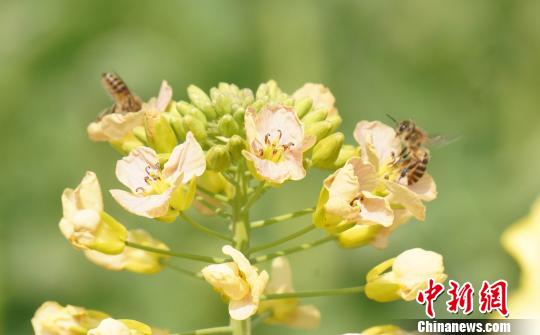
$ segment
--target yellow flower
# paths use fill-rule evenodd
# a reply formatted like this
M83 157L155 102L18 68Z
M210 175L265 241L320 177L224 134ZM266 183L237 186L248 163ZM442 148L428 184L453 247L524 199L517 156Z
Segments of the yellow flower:
M92 249L109 254L117 254L123 250L127 232L125 228L113 218L103 211L103 205L101 189L96 175L92 172L87 172L80 184L75 190L69 188L64 190L62 196L63 216L59 224L60 229L65 237L77 248L82 249Z
M153 98L138 111L125 113L110 113L93 122L88 126L87 131L89 136L92 141L107 141L111 142L116 141L121 141L127 137L133 130L135 128L144 124L144 110L150 107L155 108L159 111L164 111L172 97L172 89L165 80L163 81L157 98Z
M221 264L212 264L202 269L202 273L206 281L229 302L229 313L231 317L236 320L244 320L255 314L259 306L260 298L265 288L268 281L268 274L265 270L260 273L257 270L241 252L228 245L222 247L222 252L232 258L232 262Z
M537 319L540 314L540 289L537 284L540 280L540 263L538 260L540 253L540 197L533 205L530 214L509 227L502 235L502 243L504 247L515 259L521 268L520 285L516 291L512 292L509 298L509 308L511 316L515 318L530 318ZM540 333L540 321L536 320L533 323L537 330L535 334Z
M447 276L444 272L443 259L441 255L431 251L428 251L418 248L405 251L395 258L390 259L378 265L368 272L367 277L367 283L365 287L365 292L368 298L380 302L387 302L402 299L406 301L411 301L416 299L418 291L425 289L429 280L432 279L436 282L442 283L446 280ZM392 271L384 272L390 269Z
M249 150L243 150L243 155L252 165L256 176L273 184L280 184L287 180L299 180L304 178L306 174L303 164L303 153L314 145L315 138L311 136L305 138L303 126L293 109L282 105L266 107L257 113L254 109L248 109L245 114L245 127Z
M168 258L168 256L134 248L125 248L120 254L114 255L108 255L92 250L85 250L85 256L92 262L109 270L116 271L124 270L144 274L152 274L160 272L163 268L162 259ZM153 238L150 234L143 230L137 229L128 232L128 241L146 246L166 250L170 249L162 242Z
M88 331L87 335L152 335L152 329L147 325L143 323L133 320L116 320L111 318L107 318L101 322L97 328L92 329Z
M112 197L128 211L137 215L150 218L160 218L166 221L174 220L178 211L182 211L188 208L195 193L196 182L195 177L202 175L206 167L204 153L200 145L195 139L191 132L188 132L185 142L175 147L168 160L161 169L158 156L153 149L146 147L139 147L132 150L129 155L118 161L116 168L117 178L126 186L130 188L131 192L120 190L111 190Z
M94 328L104 319L110 317L106 314L101 312L68 305L64 307L53 301L47 301L39 307L31 321L35 335L77 335L86 334L88 330Z
M282 299L266 301L262 302L258 313L264 313L267 309L272 312L271 316L264 320L270 324L280 324L295 328L306 329L313 329L318 327L320 322L320 312L314 305L299 305L298 299L290 298L292 299ZM292 277L290 265L286 258L280 257L273 260L270 281L266 289L265 293L287 293L294 292L292 284Z

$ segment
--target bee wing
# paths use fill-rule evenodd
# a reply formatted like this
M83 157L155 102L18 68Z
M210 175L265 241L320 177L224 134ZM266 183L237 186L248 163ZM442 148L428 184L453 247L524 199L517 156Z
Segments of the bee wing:
M457 141L461 139L461 136L456 136L436 135L430 135L427 140L426 142L426 146L430 149L439 149Z

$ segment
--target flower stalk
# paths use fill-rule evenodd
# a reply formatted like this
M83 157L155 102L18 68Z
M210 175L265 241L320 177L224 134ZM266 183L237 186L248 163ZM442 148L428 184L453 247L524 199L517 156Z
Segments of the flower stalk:
M361 293L364 291L364 286L357 286L353 287L343 288L322 290L308 291L301 291L286 293L270 294L264 295L260 298L263 300L290 299L291 298L306 298L311 297L330 296L347 295Z
M316 209L312 208L307 208L293 212L277 216L267 219L263 220L259 220L251 222L251 228L256 229L270 226L277 223L285 222L292 219L306 215L310 214Z
M274 247L282 244L292 240L306 234L310 232L316 228L313 224L310 223L305 227L289 235L274 241L255 247L251 248L250 251L252 253L260 251Z

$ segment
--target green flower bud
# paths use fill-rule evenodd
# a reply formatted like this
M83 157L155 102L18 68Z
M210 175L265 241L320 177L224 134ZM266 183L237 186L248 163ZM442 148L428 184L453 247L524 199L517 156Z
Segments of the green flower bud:
M332 123L332 132L336 131L338 129L342 122L342 118L338 115L337 114L335 115L329 116L326 120Z
M312 99L308 97L304 98L296 101L294 107L298 117L301 119L310 111L313 103Z
M223 145L215 145L209 149L206 154L206 160L207 168L213 171L220 172L226 170L229 166L231 162L231 158L227 146Z
M307 114L302 118L302 122L306 125L325 120L328 114L328 111L324 110L319 110L315 111L312 111Z
M206 142L207 136L207 132L205 126L200 120L196 118L191 115L187 115L183 117L184 125L185 129L192 132L198 142L202 144Z
M149 145L159 153L164 153L171 152L177 144L176 136L166 119L161 114L161 113L155 110L147 110L144 115L144 123L147 141Z
M344 133L338 132L328 136L317 143L313 149L312 158L313 165L317 167L331 169L334 167L334 163L338 156L344 141Z
M242 137L238 135L233 135L229 140L227 144L228 149L233 160L237 160L241 158L242 154L241 155L242 150L246 149L246 142Z
M216 88L212 88L210 92L211 98L215 108L217 115L231 114L232 112L232 106L233 102L231 96L227 94Z
M244 108L239 108L234 112L233 117L236 122L238 125L242 125L244 124L244 120L245 110Z
M138 126L140 127L135 127L132 131L135 137L141 142L145 144L147 144L148 143L146 135L145 128L142 126Z
M208 119L212 120L216 118L217 115L215 110L210 99L206 93L195 85L190 85L187 90L188 95L192 103L204 113Z
M198 119L204 123L206 124L207 120L206 116L205 115L201 110L194 106L186 102L182 101L178 102L177 107L182 115L190 115Z
M341 167L351 158L357 156L359 156L360 152L360 151L359 147L357 147L350 145L343 145L340 150L337 158L334 163L334 167L337 168Z
M227 114L222 117L221 118L218 122L218 129L221 135L223 135L227 137L231 137L232 135L240 133L239 132L239 127L237 123L231 115Z
M178 140L183 142L185 140L187 132L185 128L182 116L177 116L173 115L172 117L171 115L169 122Z
M318 142L329 134L332 128L332 126L331 122L327 121L321 121L307 125L305 129L305 135L309 136L312 135L316 136Z

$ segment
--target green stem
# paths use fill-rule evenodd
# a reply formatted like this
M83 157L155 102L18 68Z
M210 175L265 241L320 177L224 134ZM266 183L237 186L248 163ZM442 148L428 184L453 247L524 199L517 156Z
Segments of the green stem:
M195 199L198 202L209 209L215 214L224 218L229 219L231 216L224 208L216 206L215 205L210 203L205 199L201 196L196 196Z
M197 261L208 263L223 263L229 260L225 258L212 257L180 252L175 252L163 249L155 248L143 245L128 241L125 241L125 245L128 247L134 248L147 251L164 255L192 260Z
M202 329L197 330L172 334L170 335L200 335L221 334L231 334L232 330L233 329L229 326L225 326L221 327L217 327Z
M202 276L201 272L197 272L186 269L183 268L175 265L168 262L165 262L164 265L170 269L178 273L180 273L187 276L201 280L203 280L203 276Z
M226 196L212 192L203 188L199 186L197 188L198 192L199 191L214 199L223 203L226 204L230 201L229 200Z
M287 242L303 235L310 232L316 228L313 224L309 224L309 225L303 228L292 234L279 239L272 242L267 243L250 249L250 252L254 253L262 250L274 247Z
M297 252L310 249L320 245L326 243L335 239L335 236L327 236L320 239L309 243L305 243L297 246L267 254L268 255L257 256L250 259L251 262L255 264L265 261L270 260L277 257L283 256Z
M254 189L249 198L245 203L244 205L243 203L242 211L248 211L251 207L260 197L266 190L268 185L264 182L260 182L258 186Z
M183 213L180 213L180 217L194 228L210 236L212 236L229 242L233 242L233 239L232 239L228 236L221 233L213 230L202 225L197 222Z
M364 291L364 286L357 286L353 287L343 288L323 290L309 291L300 291L287 293L273 294L269 294L261 296L261 300L274 300L278 299L301 298L315 297L326 296L330 296L345 295L361 293Z
M250 228L249 219L249 206L247 206L247 192L249 180L244 174L244 166L242 163L236 172L236 177L237 181L235 184L236 190L232 205L232 222L234 247L241 252L247 257L249 257ZM251 335L251 320L249 319L240 321L231 318L230 323L232 330L232 335Z
M264 220L253 221L251 224L251 228L253 229L260 228L272 225L276 223L284 222L285 221L298 217L312 213L314 210L314 208L307 208L301 210L286 214L277 216Z

